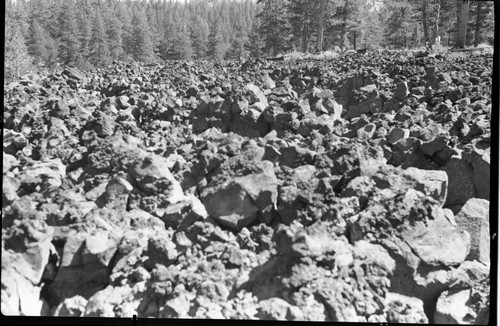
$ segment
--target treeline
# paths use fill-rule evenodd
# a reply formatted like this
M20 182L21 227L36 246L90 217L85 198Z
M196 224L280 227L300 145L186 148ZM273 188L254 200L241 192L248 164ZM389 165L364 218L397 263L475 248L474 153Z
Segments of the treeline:
M442 45L474 45L493 42L493 1L431 0L212 0L173 1L167 0L6 0L5 35L5 77L18 76L34 66L74 65L84 69L109 65L112 60L152 62L168 59L190 60L194 59L235 60L293 51L310 52L332 49L367 48L371 47L412 48L435 44L440 38Z
M259 24L261 36L265 39L265 50L271 49L274 54L285 51L298 50L303 52L327 50L338 47L342 50L353 48L416 48L424 46L432 46L439 42L442 46L454 46L461 47L484 43L493 44L494 20L493 1L435 0L318 0L314 1L304 0L257 0L262 7Z
M247 58L250 54L245 46L252 28L257 8L251 0L239 1L196 1L182 2L178 1L86 0L6 0L6 40L19 48L18 52L22 54L24 47L34 63L49 66L58 63L83 67L105 66L112 60L135 60L149 63L164 59L212 59L217 60Z

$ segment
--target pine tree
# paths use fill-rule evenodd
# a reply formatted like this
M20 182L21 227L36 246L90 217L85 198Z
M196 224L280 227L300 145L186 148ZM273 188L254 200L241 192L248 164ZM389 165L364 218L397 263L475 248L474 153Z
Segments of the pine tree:
M208 24L207 19L200 14L197 14L193 22L191 32L192 43L194 52L197 59L205 59L207 55L208 49L208 40L210 33L209 25Z
M481 8L482 14L481 14L479 23L480 25L479 30L480 32L479 43L485 42L491 45L495 44L494 43L495 33L495 22L495 18L494 1L487 1L482 4ZM495 9L498 10L498 8Z
M300 48L303 53L308 51L311 35L316 27L314 23L316 21L315 17L315 10L316 4L314 1L304 0L290 0L287 9L290 15L290 21L292 34L294 37L295 43L300 43Z
M173 48L173 44L177 31L174 20L174 16L177 14L171 6L165 9L167 12L163 20L162 25L163 35L162 39L160 43L160 51L162 59L173 59L175 56L175 49Z
M109 47L110 55L113 59L118 60L123 59L124 51L122 45L123 40L122 35L123 34L122 25L118 17L116 16L111 16L108 21L109 24L107 30L108 43Z
M264 48L265 44L264 40L263 39L259 30L259 22L257 18L256 18L254 22L246 44L245 43L245 47L248 52L250 57L253 58L261 58L262 56L262 49Z
M236 3L231 9L231 36L230 47L228 53L228 57L235 60L244 59L248 58L248 52L245 47L248 40L248 28L246 25L247 23L244 14L243 10L244 8L242 4Z
M378 12L375 7L370 5L366 6L360 14L363 17L362 22L360 27L361 31L361 35L360 44L369 48L375 49L380 47L383 42L383 26Z
M5 44L4 75L5 79L17 78L29 71L32 60L28 53L28 51L19 23L15 21L7 15L6 17L5 30Z
M161 19L159 13L158 2L149 1L146 5L146 9L145 11L150 31L151 40L153 44L153 51L156 57L160 53L161 35L162 34L160 28L159 23Z
M33 57L33 64L44 64L48 59L49 55L47 47L47 34L39 24L35 18L32 22L30 29L30 40L27 42L29 54Z
M93 20L90 14L90 8L86 7L84 2L78 1L77 21L78 29L78 38L80 46L80 57L79 59L85 62L85 65L87 65L91 55L91 47L92 33L93 25L92 27Z
M150 63L155 60L154 52L154 48L146 16L143 10L139 10L135 12L133 20L133 36L132 53L135 59L142 62Z
M224 35L224 29L223 24L220 18L217 18L214 23L209 37L209 52L213 60L223 60L230 45L226 42Z
M265 44L265 52L270 53L275 56L280 52L288 50L290 47L291 32L290 21L288 16L289 14L286 9L286 1L282 0L266 0L268 1L258 0L257 3L262 5L262 9L259 14L261 22L259 29L260 32L263 37Z
M397 1L387 1L384 9L386 17L386 21L384 22L385 28L384 36L387 44L397 48L406 47L410 46L410 39L416 23L418 25L417 18L418 11L415 6L408 0L399 0Z
M33 57L33 64L42 64L47 67L51 67L58 61L57 54L57 44L55 40L51 38L49 34L45 30L38 22L36 19L33 19L30 27L29 36L27 42L29 54Z
M176 23L177 29L176 27L176 32L173 40L174 58L181 60L190 60L194 57L194 52L192 46L190 35L187 25L187 18L185 17L186 13L184 11L184 15L180 17Z
M78 37L78 29L73 1L69 1L65 0L59 17L59 58L63 64L76 64L77 60L81 58L80 49L80 43Z
M473 38L473 42L470 42L476 47L480 44L489 43L493 43L494 20L493 19L493 9L494 3L489 1L475 1L476 5L471 7L471 13L469 22L471 26L470 30Z
M90 61L94 66L104 66L108 65L111 59L111 56L108 45L108 40L106 36L106 32L102 16L99 7L96 11L93 21L92 36L91 40Z
M124 2L119 2L117 5L117 15L118 19L121 24L122 38L122 47L124 51L123 58L126 61L134 59L135 44L134 35L134 27L132 23L133 19L132 9Z

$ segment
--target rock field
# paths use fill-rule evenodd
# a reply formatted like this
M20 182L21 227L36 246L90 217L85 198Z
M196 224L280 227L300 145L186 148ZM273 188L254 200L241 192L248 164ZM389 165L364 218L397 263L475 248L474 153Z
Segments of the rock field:
M115 62L108 68L84 72L64 67L55 73L36 73L4 85L1 310L5 315L64 316L244 319L481 324L488 321L490 288L490 234L489 227L492 54L482 53L425 55L415 52L386 51L351 55L328 61L168 62L162 66Z

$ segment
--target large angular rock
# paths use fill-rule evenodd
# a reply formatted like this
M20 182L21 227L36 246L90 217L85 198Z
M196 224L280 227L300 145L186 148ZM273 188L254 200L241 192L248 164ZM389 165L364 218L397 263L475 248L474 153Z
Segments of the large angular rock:
M116 317L115 307L116 307L125 303L125 298L132 296L132 300L134 297L131 292L131 288L127 286L119 287L114 287L109 285L102 290L96 293L88 299L83 315L85 317Z
M277 198L277 179L274 173L274 165L268 161L262 161L255 164L261 172L253 173L239 177L214 187L209 187L204 190L201 195L201 199L206 208L208 214L227 227L238 231L253 222L258 218L257 213L271 209L275 206Z
M469 163L462 159L455 158L451 158L445 166L440 169L446 172L448 176L448 186L447 197L445 205L462 205L471 198L476 197L477 193L473 181L472 169Z
M54 228L49 226L42 220L38 216L38 219L28 219L16 220L12 226L3 235L3 239L2 266L12 266L20 275L36 285L41 282L45 267L48 263L52 248L51 241L53 240ZM16 213L22 215L22 210L18 209ZM2 281L8 281L8 278L2 278Z
M246 89L250 92L251 96L251 103L259 102L263 104L265 109L268 105L268 101L263 91L257 86L253 84L246 84Z
M408 96L410 93L407 82L401 82L397 83L395 91L393 95L394 99L401 101L405 100Z
M30 178L40 180L41 192L45 194L49 194L58 189L62 185L62 181L66 176L66 167L59 158L55 158L44 162L36 162L30 166L26 166L23 170L23 173Z
M410 132L408 129L404 128L394 128L388 133L387 137L387 141L392 144L396 144L398 142L402 139L408 138L410 136Z
M489 201L477 198L473 198L468 200L456 216L456 222L459 229L467 231L471 236L471 248L470 253L467 257L468 260L477 260L488 265L490 262L490 239L489 216Z
M357 130L357 135L359 139L369 139L373 138L374 134L375 134L376 128L375 124L371 123L368 124Z
M467 315L471 315L475 313L465 304L470 300L471 294L471 289L465 289L460 291L443 291L437 300L436 309L434 316L434 322L437 324L468 324L467 319L468 321Z
M363 114L377 113L382 107L383 102L378 93L375 89L368 88L366 89L367 95L367 99L359 103L353 103L349 106L348 111L346 118L349 119L355 117L361 116Z
M3 152L3 172L4 174L11 170L13 168L19 165L19 161L16 158L16 157L10 154Z
M430 266L455 266L460 264L465 260L468 255L470 250L471 236L467 231L459 231L446 220L443 213L443 217L429 221L424 225L420 223L405 230L401 235L418 257Z
M185 199L175 203L169 205L165 208L161 210L161 220L165 223L165 227L172 227L175 229L181 227L181 228L190 225L196 221L205 219L208 217L208 213L205 207L198 197L188 194Z
M448 175L444 171L432 170L423 170L411 167L405 170L404 174L416 180L417 182L414 189L420 191L425 194L433 198L442 206L445 204L447 198L448 192Z
M416 323L421 324L428 323L428 319L424 312L422 300L418 299L419 298L405 296L397 293L389 292L388 291L385 301L387 313L387 321L391 323Z
M4 174L2 182L2 189L3 199L5 203L9 203L13 201L17 198L18 198L17 192L19 189L21 185L21 183L18 178Z
M431 156L435 154L437 152L444 149L448 144L448 140L444 137L438 137L440 136L436 137L431 140L423 142L419 145L420 150L426 155Z
M23 276L12 267L7 267L5 266L2 254L2 271L1 276L2 284L1 295L1 311L4 316L18 316L22 315L27 316L40 316L42 308L42 303L40 299L41 287L35 284Z
M490 201L491 180L490 151L485 151L483 155L474 155L472 161L472 177L475 188L477 192L477 197L485 199Z
M8 154L15 155L18 150L21 150L29 144L27 143L29 143L24 134L8 129L4 129L3 136L3 148L4 152Z
M56 308L54 312L54 316L69 317L80 317L84 314L85 310L88 300L81 296L77 295L76 296L64 299Z
M171 203L175 203L185 198L181 185L173 176L168 167L168 161L163 157L153 154L151 154L139 160L129 168L129 175L139 189L150 195L161 193L163 193L167 196L166 200Z
M105 287L108 282L108 267L117 249L121 239L121 231L98 231L92 234L82 233L78 233L67 238L62 254L60 267L53 283L49 286L49 290L55 298L62 299L79 295L88 298L96 292Z
M259 304L259 311L258 315L259 319L264 320L300 320L302 314L298 307L294 306L282 299L277 297L274 297L269 299L260 301ZM299 316L297 316L297 311L299 312Z

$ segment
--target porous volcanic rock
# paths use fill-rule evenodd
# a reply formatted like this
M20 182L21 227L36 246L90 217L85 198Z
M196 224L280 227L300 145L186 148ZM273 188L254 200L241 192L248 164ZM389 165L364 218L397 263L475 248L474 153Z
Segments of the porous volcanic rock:
M488 323L490 305L490 232L491 78L492 54L474 51L467 55L381 50L320 60L272 61L260 59L242 62L172 61L150 64L115 61L106 68L84 71L69 66L29 75L4 85L1 308L4 315L169 318L252 319L378 323Z

